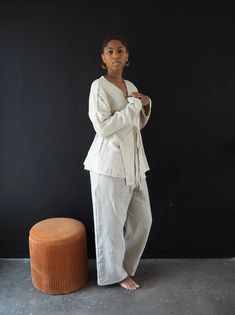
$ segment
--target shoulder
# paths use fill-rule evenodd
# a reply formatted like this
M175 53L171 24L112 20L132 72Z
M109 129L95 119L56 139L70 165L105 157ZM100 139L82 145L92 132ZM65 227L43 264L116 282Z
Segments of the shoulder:
M99 85L99 78L94 80L91 82L90 88L92 89L96 89Z
M124 79L124 80L130 91L135 92L139 91L138 90L135 84L129 80L128 79Z
M104 81L103 76L102 76L98 78L93 81L92 80L91 86L91 90L100 90L101 88L101 91L104 87Z
M100 88L100 78L96 79L91 82L90 89L90 94L97 94Z
M94 99L94 98L97 99L97 97L103 97L101 98L106 99L107 90L105 86L105 83L102 76L101 77L92 81L90 88L90 97Z

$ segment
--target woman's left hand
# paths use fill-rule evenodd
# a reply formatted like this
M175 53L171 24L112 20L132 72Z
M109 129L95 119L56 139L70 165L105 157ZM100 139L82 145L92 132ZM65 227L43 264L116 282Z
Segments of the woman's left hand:
M148 96L145 95L141 93L137 92L134 92L130 95L133 97L139 98L141 101L143 106L148 106L149 104L149 100Z

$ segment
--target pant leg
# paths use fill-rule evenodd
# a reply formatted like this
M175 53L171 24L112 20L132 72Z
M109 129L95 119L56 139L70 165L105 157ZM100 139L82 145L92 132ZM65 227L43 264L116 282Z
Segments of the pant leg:
M125 185L125 180L121 178L116 178L98 174L91 171L90 174L93 210L95 237L96 253L97 281L98 285L104 285L116 283L124 279L128 275L123 265L123 263L125 252L125 245L123 229L126 220L128 207L131 197L131 188Z
M125 248L126 248L124 260L124 266L129 275L133 276L135 273L140 259L145 247L148 238L152 223L152 218L150 202L147 184L146 179L141 179L141 190L137 187L133 189L132 196L129 206L128 210L127 217L124 228L125 242Z

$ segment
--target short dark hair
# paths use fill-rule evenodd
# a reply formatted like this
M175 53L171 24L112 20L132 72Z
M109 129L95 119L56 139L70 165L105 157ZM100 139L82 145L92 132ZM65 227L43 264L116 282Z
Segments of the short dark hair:
M107 46L108 42L110 42L112 40L117 40L121 42L125 47L127 51L129 50L128 45L125 39L125 37L124 39L121 35L113 34L115 35L110 35L105 38L102 43L101 49L101 53L103 53L106 46Z

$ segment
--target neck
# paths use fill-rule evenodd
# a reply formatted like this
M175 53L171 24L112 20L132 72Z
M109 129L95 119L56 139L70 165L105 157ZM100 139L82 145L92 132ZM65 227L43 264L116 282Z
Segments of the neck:
M106 78L116 82L123 81L122 74L122 72L115 73L111 72L108 71L105 76Z

